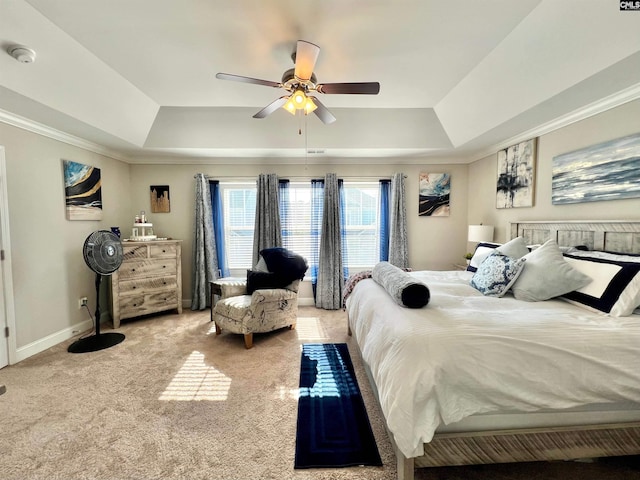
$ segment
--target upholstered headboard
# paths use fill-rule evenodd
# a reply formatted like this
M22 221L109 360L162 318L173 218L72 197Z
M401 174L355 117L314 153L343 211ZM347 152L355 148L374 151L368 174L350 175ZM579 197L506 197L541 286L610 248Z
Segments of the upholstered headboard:
M523 221L510 224L510 239L521 235L528 244L540 244L550 239L555 239L560 246L572 246L585 245L591 250L603 250L615 252L640 254L640 220L616 220L608 221Z

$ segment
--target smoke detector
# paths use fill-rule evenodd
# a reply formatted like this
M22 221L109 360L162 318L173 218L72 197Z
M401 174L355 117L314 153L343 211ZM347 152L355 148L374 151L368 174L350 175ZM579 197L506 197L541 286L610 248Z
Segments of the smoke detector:
M11 45L7 50L8 53L18 61L21 63L29 64L34 62L36 57L36 52L28 47L21 45Z

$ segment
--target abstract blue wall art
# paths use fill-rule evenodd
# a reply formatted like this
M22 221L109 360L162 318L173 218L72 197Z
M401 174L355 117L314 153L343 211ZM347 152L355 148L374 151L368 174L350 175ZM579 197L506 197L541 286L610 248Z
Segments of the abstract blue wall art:
M446 173L420 173L419 178L419 216L450 216L450 174Z
M63 160L65 191L66 212L68 220L102 220L101 180L101 176L100 169L90 166L71 161Z
M497 175L496 198L496 208L533 207L536 151L536 139L531 139L498 151L497 157Z
M634 134L578 150L559 155L553 158L552 169L552 203L556 205L597 201L612 200L640 197L640 134Z

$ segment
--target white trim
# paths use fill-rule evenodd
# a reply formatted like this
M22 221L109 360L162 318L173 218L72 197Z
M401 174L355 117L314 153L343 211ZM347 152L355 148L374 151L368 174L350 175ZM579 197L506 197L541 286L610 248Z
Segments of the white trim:
M74 337L80 332L88 331L93 328L93 320L86 320L74 326L69 327L40 339L37 340L18 349L16 358L16 362L19 362L44 351Z
M128 163L130 163L130 159L122 154L104 146L61 131L51 127L4 110L0 109L0 121L7 124L71 145L95 153Z
M2 240L1 245L4 250L5 255L5 259L2 266L5 310L6 324L9 330L9 337L7 338L8 348L8 357L9 365L13 364L17 362L16 347L16 331L15 310L11 254L11 250L9 214L6 165L5 147L0 145L0 190L2 210L0 213L0 237Z
M468 158L466 163L470 163L479 160L517 143L547 134L564 127L640 98L640 83L633 86L566 114L501 142L485 149Z
M223 158L222 164L232 163L237 165L236 157L244 157L242 164L264 163L263 150L251 149L229 149L183 148L166 149L140 148L140 156L133 158L100 145L1 109L0 110L0 121L89 151L131 164L175 164L175 155L179 156L183 164L210 164L213 158ZM453 157L447 155L442 159L437 159L436 163L469 164L486 157L516 143L544 135L579 121L640 98L640 83L632 86L517 135L464 157L464 154L456 155L456 148L453 148ZM328 149L324 155L308 158L303 149L290 149L289 154L280 149L280 157L286 157L276 163L290 164L305 163L338 163L341 159L351 157L353 165L363 162L376 164L388 162L389 156L404 157L405 164L414 164L423 163L430 154L439 152L448 153L448 149L436 148L397 150L397 154L390 154L397 149ZM360 157L360 162L354 157ZM185 163L185 158L191 159Z

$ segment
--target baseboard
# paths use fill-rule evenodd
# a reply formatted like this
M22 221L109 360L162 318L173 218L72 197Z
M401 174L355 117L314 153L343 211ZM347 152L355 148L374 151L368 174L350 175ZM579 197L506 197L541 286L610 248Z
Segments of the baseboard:
M19 362L44 351L60 343L70 339L79 334L78 333L87 331L93 328L93 320L85 320L85 321L52 334L17 349L16 354L16 362Z

